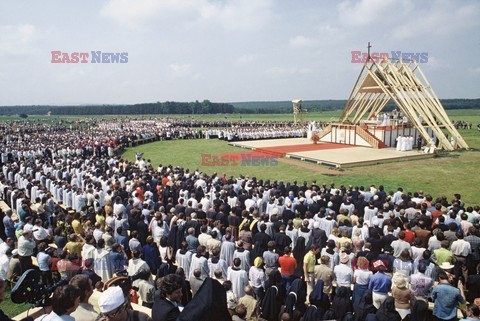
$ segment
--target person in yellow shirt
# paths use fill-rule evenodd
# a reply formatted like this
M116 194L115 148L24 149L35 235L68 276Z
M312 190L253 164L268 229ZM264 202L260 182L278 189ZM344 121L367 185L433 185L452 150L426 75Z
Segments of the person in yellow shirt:
M80 218L80 212L79 214L78 212L74 214L74 219L72 222L72 227L74 231L77 235L84 235L85 232L82 224Z
M85 240L79 235L73 234L72 232L69 237L69 242L67 242L66 246L65 244L64 251L68 251L71 254L77 254L80 259L83 246L85 244Z
M320 247L317 245L312 245L310 250L304 257L304 267L303 265L305 281L307 284L307 297L313 289L315 284L315 267L316 257L320 252Z
M97 223L101 223L100 224L103 229L105 226L105 215L103 210L102 210L98 212L95 217Z
M448 250L449 246L450 245L448 240L444 240L442 241L441 242L441 248L439 249L434 250L434 255L436 264L440 266L441 265L445 262L452 264L455 263L455 259L454 255L452 251Z

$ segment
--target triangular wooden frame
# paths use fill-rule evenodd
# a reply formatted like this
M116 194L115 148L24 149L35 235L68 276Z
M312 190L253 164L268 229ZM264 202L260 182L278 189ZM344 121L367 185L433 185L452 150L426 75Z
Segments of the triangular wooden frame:
M439 100L417 62L412 60L386 59L376 62L370 58L364 65L361 71L340 118L339 122L357 125L366 115L368 119L380 113L391 99L418 131L430 147L436 146L425 128L430 127L439 141L438 147L447 150L453 150L457 148L469 148L463 138L453 125ZM442 127L455 139L453 145L443 132ZM420 122L419 116L423 119L424 124Z

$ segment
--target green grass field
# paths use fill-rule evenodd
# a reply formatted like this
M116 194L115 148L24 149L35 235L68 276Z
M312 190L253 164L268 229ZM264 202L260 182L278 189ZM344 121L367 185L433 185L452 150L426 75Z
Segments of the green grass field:
M306 181L310 183L315 180L319 183L328 183L360 185L366 186L383 184L387 190L395 190L400 186L409 191L415 191L422 190L435 196L445 195L449 198L453 197L453 193L460 193L467 204L479 204L476 181L480 176L479 172L480 156L480 132L474 129L459 131L473 150L443 153L438 157L431 159L366 166L340 170L330 169L321 166L307 165L301 161L290 160L286 162L280 161L278 166L255 167L251 166L219 166L213 167L201 166L201 154L212 154L241 152L246 150L230 146L225 141L215 140L184 140L156 142L127 149L123 156L133 162L136 152L143 152L146 159L150 159L155 168L158 164L180 166L193 170L197 169L208 174L215 172L236 176L241 174L264 179L284 181ZM480 119L480 112L476 110L456 110L448 112L452 120L467 120L473 123L475 128ZM291 119L292 115L284 114L277 115L242 115L242 119L257 120L284 120ZM308 114L306 118L326 121L338 119L340 111L326 113ZM210 115L210 119L218 119L219 115ZM239 115L229 116L230 120Z
M11 318L29 309L29 305L25 304L16 304L11 301L10 296L10 288L9 288L5 290L4 295L4 299L2 303L0 304L0 308L5 314Z

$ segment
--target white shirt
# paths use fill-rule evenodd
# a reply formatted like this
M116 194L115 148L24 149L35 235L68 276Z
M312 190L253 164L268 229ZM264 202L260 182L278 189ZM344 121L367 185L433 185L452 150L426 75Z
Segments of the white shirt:
M2 254L4 255L0 256L0 278L4 280L6 279L6 277L10 260L10 259L6 254Z
M467 255L471 253L471 247L470 243L462 239L455 240L457 241L452 242L451 249L452 253L455 255L466 257Z
M36 246L35 241L32 239L30 240L26 238L23 236L21 236L18 240L18 252L20 256L31 256L33 255L33 251Z
M44 240L49 236L49 232L44 228L41 226L37 226L33 227L33 235L35 239L39 241Z
M338 286L344 286L350 288L352 280L353 274L353 270L350 268L345 264L340 264L336 266L335 265L334 271L335 277L337 281Z
M373 274L372 271L356 269L354 273L354 276L356 280L356 283L360 285L368 285L369 283L370 278L372 275Z

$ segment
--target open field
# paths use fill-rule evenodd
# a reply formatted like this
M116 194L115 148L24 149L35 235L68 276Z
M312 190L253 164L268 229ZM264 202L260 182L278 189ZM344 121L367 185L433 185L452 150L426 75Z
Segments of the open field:
M156 117L164 117L213 121L227 120L228 121L246 120L269 121L289 121L294 119L291 113L285 114L205 114L187 115L173 114L151 115L111 115L75 116L57 116L35 115L29 115L26 120L39 121L61 121L59 120L74 121L88 118L105 119L147 118ZM463 120L471 122L476 126L480 121L480 110L474 109L460 109L456 110L446 110L452 120ZM341 114L342 110L329 111L308 113L304 116L306 121L336 121ZM0 115L0 121L25 120L16 115L6 116Z
M126 158L133 161L135 153L139 151L144 153L144 157L151 160L154 167L158 164L180 166L193 170L197 169L209 174L215 172L236 176L242 174L253 177L283 181L306 181L310 184L314 179L319 183L328 183L362 185L366 186L383 184L387 190L395 190L400 186L409 191L423 190L435 196L445 195L449 198L453 197L453 193L460 193L465 201L469 204L480 204L476 183L480 177L479 171L480 157L480 132L476 129L476 125L480 120L480 112L476 110L456 110L448 112L453 120L466 120L474 124L472 130L460 130L461 134L473 150L442 153L437 157L432 159L357 167L351 169L337 170L293 160L287 159L280 159L278 166L267 166L261 167L243 166L213 167L201 166L201 154L212 154L241 152L246 150L229 146L226 141L214 140L182 140L157 142L129 149L123 154ZM338 118L340 112L317 115L314 119L327 121ZM292 115L272 115L268 117L278 116L277 120L289 119ZM257 115L248 115L250 119L262 119ZM247 119L244 114L241 119ZM308 114L309 118L315 114Z
M115 119L138 118L164 117L210 121L236 121L240 120L275 121L290 121L294 119L290 112L289 114L199 114L191 115L183 114L133 115L108 115L76 116L58 116L54 115L50 116L42 115L30 115L25 119L21 118L17 115L5 116L0 114L0 121L13 121L24 120L48 122L57 122L61 120L68 121L74 121L87 118L102 119ZM340 109L334 111L318 112L306 114L305 119L309 121L314 120L329 121L333 121L337 120L341 113Z

